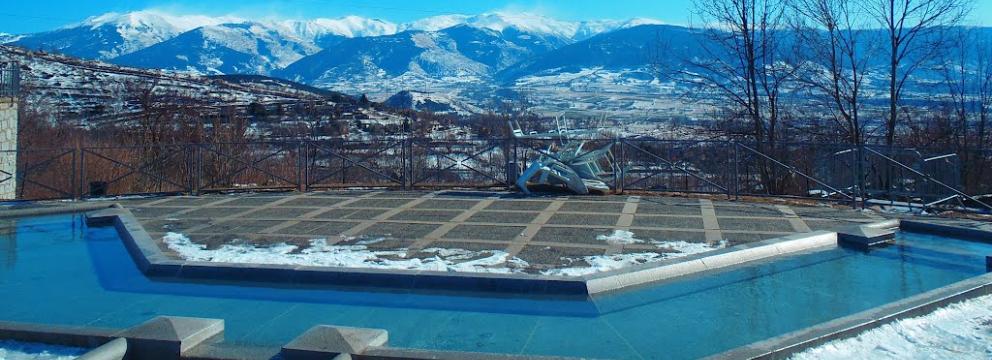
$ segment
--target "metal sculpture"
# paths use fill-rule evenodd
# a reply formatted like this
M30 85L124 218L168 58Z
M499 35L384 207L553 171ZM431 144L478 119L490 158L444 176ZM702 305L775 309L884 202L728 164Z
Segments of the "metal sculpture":
M556 119L557 130L544 133L531 132L525 134L518 124L509 123L513 136L517 139L557 139L557 143L550 144L546 150L537 149L538 156L530 161L530 165L521 173L516 182L517 187L525 194L531 194L529 186L563 186L576 194L609 193L611 189L604 179L612 177L617 170L612 152L612 143L590 150L586 150L588 142L579 138L601 133L604 129L582 130L568 130L565 121Z

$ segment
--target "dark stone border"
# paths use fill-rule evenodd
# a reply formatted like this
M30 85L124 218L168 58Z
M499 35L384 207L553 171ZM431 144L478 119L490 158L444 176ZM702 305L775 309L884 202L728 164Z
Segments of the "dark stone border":
M16 207L4 209L0 213L0 219L16 218L21 217L40 216L53 215L69 213L78 213L117 207L120 207L115 203L92 203L88 204L74 204L63 206L44 206L21 208Z
M711 360L738 359L786 359L792 355L829 342L856 336L868 330L903 319L922 316L952 304L978 297L992 294L992 272L914 296L787 334L748 345L706 358ZM907 231L929 233L975 241L992 242L992 232L946 225L903 220L899 224L899 229ZM890 226L891 222L879 224Z

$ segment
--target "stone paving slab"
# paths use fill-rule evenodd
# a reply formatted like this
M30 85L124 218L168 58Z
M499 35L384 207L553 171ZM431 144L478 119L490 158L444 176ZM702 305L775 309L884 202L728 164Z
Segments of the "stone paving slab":
M466 225L458 225L444 235L443 238L448 239L472 239L498 241L504 241L508 242L516 240L526 228L525 226L505 226L483 225Z
M878 216L842 208L789 206L651 196L570 196L560 195L528 197L513 193L478 191L401 192L387 191L329 191L306 193L271 193L130 199L121 201L155 237L170 232L182 232L194 242L216 248L226 243L274 244L288 243L307 248L311 239L324 239L336 245L360 245L369 249L407 253L409 257L427 255L419 249L436 248L471 251L504 251L530 263L537 269L581 263L583 257L610 253L661 252L655 242L676 241L716 243L726 241L731 245L754 242L804 231L827 230L877 220ZM618 230L631 231L641 244L611 244L597 237L611 234Z

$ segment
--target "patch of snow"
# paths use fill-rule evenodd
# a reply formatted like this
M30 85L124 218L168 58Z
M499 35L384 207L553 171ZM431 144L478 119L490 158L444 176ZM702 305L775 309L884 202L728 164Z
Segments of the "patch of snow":
M622 254L588 256L577 259L568 259L574 261L584 261L589 266L582 266L561 268L545 270L541 272L543 275L556 276L565 276L570 277L587 275L595 273L608 271L645 263L663 260L667 258L664 254L646 252L644 253Z
M34 343L28 343L0 340L0 359L7 360L69 360L74 359L81 355L86 351L85 349Z
M690 242L678 240L679 241L652 241L651 243L660 248L664 248L676 251L682 256L694 254L711 251L723 248L727 246L726 240L715 245L711 245L707 243Z
M611 244L633 244L645 242L642 240L636 239L634 233L630 231L624 230L615 230L612 234L606 235L601 235L597 236L597 240L601 241L605 241Z
M992 296L985 296L952 305L921 317L900 320L863 333L856 337L829 342L791 357L798 360L813 359L989 359L992 355Z
M528 266L526 262L517 258L510 258L507 252L496 250L471 251L460 249L447 249L433 248L422 250L422 253L433 255L425 258L406 258L408 251L404 249L392 250L370 250L367 245L384 240L380 238L357 241L354 245L330 245L325 238L310 240L310 247L300 250L297 246L283 243L265 247L243 244L225 244L216 249L208 250L205 245L195 244L184 234L171 232L162 237L165 244L185 260L206 262L320 266L333 267L418 270L453 272L499 273L518 273Z
M604 272L630 266L686 256L715 250L726 247L727 243L724 241L714 245L703 243L696 243L678 240L674 241L665 241L651 240L650 243L660 248L675 252L656 253L652 252L587 256L579 258L563 258L571 263L583 261L589 266L578 266L546 270L541 274L556 276L581 276L599 272ZM604 241L611 244L623 245L645 243L649 241L637 239L633 232L625 230L616 230L610 234L597 236L597 240Z

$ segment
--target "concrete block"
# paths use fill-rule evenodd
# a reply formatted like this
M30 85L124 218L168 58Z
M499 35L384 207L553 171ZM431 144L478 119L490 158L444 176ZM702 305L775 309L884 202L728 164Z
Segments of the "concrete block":
M283 347L281 353L283 358L287 360L306 360L329 359L344 354L363 354L367 348L384 346L388 341L388 332L381 329L371 329L327 326L321 325L310 329Z
M185 352L207 340L223 334L224 330L224 320L218 319L159 316L142 324L120 332L117 336L126 338L128 342L128 359L152 360L165 359L177 359Z

